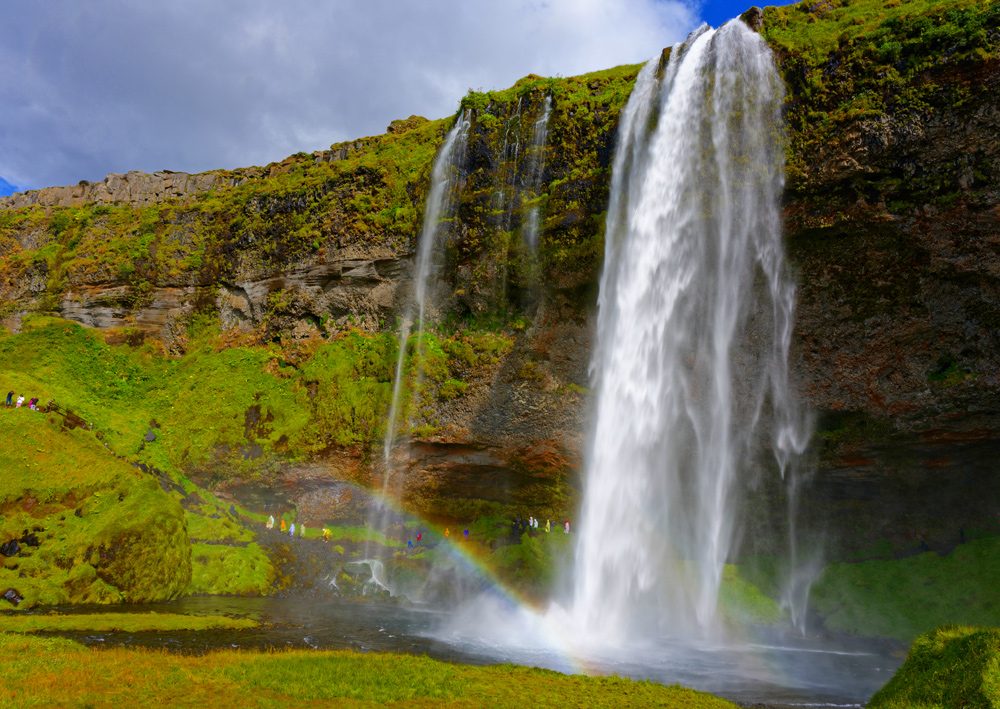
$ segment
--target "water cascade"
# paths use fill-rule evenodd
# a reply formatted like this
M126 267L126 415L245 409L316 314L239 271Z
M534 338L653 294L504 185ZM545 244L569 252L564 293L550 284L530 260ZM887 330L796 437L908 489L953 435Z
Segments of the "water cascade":
M547 95L543 107L542 113L534 123L532 137L528 152L527 179L526 188L532 198L536 198L541 182L545 165L545 151L547 139L549 120L551 115L552 101L551 95ZM535 204L529 208L522 231L522 238L533 258L538 249L539 218L539 206Z
M458 165L464 157L470 121L466 110L448 134L432 168L431 181L422 228L418 241L416 267L414 278L414 297L402 320L399 339L400 347L397 359L391 405L384 440L384 461L386 469L383 486L383 497L387 490L393 470L391 456L400 424L401 405L404 388L404 366L408 341L415 325L417 329L416 352L420 351L428 305L428 293L429 283L441 242L441 222L454 212L454 198L458 175Z
M600 286L597 345L591 367L597 390L594 434L588 455L570 616L576 629L597 642L644 631L700 638L713 628L723 568L738 539L746 490L756 475L772 474L788 478L808 439L807 428L789 391L787 361L795 299L794 286L786 271L781 240L779 201L783 184L782 84L765 41L735 20L716 30L704 26L673 48L665 68L652 61L642 70L620 122L607 220L605 265Z

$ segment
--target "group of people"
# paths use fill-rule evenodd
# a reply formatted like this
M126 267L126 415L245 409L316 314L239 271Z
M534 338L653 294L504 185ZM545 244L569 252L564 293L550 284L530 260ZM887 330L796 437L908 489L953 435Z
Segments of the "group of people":
M540 519L531 516L525 521L519 513L512 522L511 529L511 534L513 539L519 539L525 532L534 531L538 531L540 527ZM546 524L542 528L546 533L550 533L553 529L553 525L550 519L546 519ZM564 534L570 534L570 524L569 520L564 520ZM555 526L558 527L558 521Z
M518 514L512 523L512 537L518 539L527 531L540 529L540 520L532 516L525 520ZM306 526L303 521L297 525L294 521L286 525L285 519L281 518L279 528L281 532L288 532L291 537L295 537L297 532L299 537L306 537ZM270 515L265 525L268 530L275 529L275 516ZM322 530L322 537L324 542L329 542L332 533L324 526ZM543 528L546 533L550 533L553 528L551 520L547 519ZM463 541L468 541L470 537L469 528L465 527L462 532ZM423 542L423 532L418 532L416 536L417 547ZM570 534L569 520L564 520L564 534ZM451 528L445 528L443 535L445 539L449 539L451 535ZM415 549L414 540L407 540L407 550Z
M284 519L280 519L280 532L288 532L291 537L295 537L297 530L300 537L306 537L306 525L303 521L297 525L294 521L287 525ZM328 542L333 534L324 526L321 533L324 542ZM275 525L275 519L271 514L265 526L269 530L273 529Z
M11 391L7 393L5 407L21 408L25 403L25 396L22 394L17 396L15 401L15 391ZM30 410L43 411L39 404L39 397L32 397L27 402L27 406ZM51 399L44 410L49 411L56 401Z

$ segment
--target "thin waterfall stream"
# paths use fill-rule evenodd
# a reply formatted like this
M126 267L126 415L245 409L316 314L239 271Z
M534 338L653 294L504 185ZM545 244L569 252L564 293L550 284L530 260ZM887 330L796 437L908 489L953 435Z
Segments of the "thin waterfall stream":
M399 351L396 364L392 397L383 447L384 461L386 468L383 492L384 498L392 473L391 454L401 422L401 407L405 381L404 368L409 339L415 325L417 332L416 351L419 352L428 308L428 290L436 253L440 244L441 221L449 217L454 208L454 195L457 178L457 167L464 155L466 141L470 124L470 117L466 110L449 132L435 160L422 228L417 244L417 254L413 284L414 296L401 322L399 341Z

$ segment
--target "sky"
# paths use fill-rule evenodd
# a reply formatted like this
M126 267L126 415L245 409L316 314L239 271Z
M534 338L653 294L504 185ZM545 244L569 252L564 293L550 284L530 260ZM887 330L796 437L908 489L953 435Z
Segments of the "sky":
M524 75L567 76L646 60L683 38L704 20L715 27L751 7L751 0L349 0L172 0L168 2L135 2L131 0L11 0L5 4L0 33L0 193L102 179L110 172L173 170L189 172L267 164L299 151L312 152L345 140L383 133L391 120L416 114L435 119L452 114L466 91L508 88Z

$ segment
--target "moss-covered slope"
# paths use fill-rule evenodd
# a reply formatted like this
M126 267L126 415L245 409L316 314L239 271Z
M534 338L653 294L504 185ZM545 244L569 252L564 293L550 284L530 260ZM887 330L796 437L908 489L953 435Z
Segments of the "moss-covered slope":
M17 540L20 552L4 559L0 571L0 588L14 588L28 603L135 602L174 599L185 591L191 578L190 549L182 507L162 491L156 479L115 458L94 436L80 429L61 431L58 417L22 408L0 408L0 541Z

